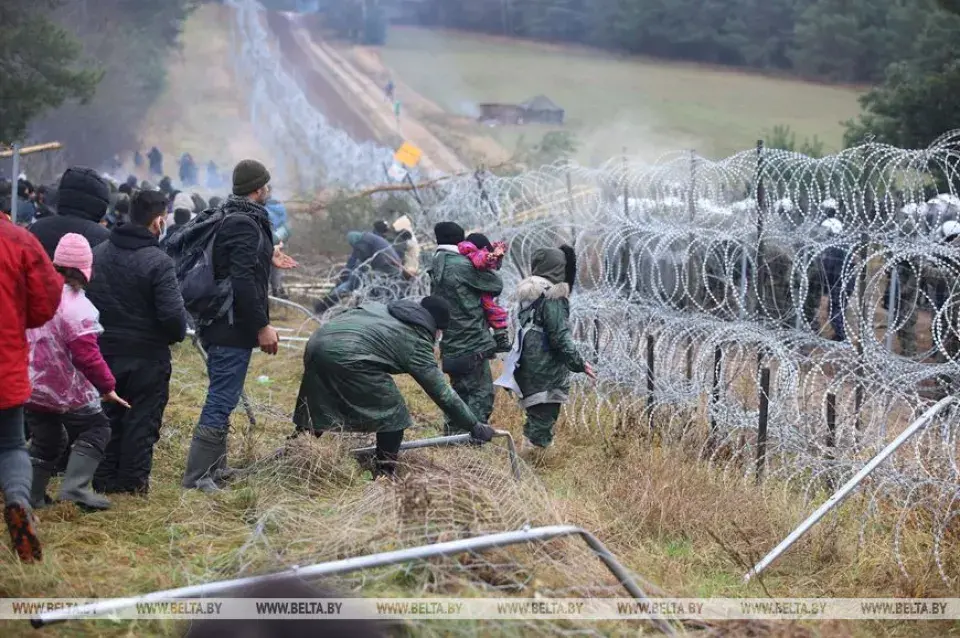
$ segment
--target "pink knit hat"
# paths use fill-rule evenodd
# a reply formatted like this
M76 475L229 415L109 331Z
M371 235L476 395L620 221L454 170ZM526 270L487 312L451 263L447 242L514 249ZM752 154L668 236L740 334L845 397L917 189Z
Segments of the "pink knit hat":
M53 263L58 266L66 268L75 268L81 272L89 282L92 276L93 258L91 248L86 238L76 233L68 233L62 237L57 246L54 257Z

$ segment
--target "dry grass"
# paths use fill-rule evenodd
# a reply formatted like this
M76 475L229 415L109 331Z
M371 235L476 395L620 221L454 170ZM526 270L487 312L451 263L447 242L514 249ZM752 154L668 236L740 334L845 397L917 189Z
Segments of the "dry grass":
M378 51L384 65L395 73L396 79L453 115L472 115L480 102L520 102L542 92L567 110L568 126L582 145L577 159L593 165L620 154L625 146L629 152L650 158L679 149L693 148L705 156L720 157L752 146L763 131L781 123L791 126L799 138L819 136L831 150L840 148L842 132L840 122L858 114L857 90L699 66L604 54L577 47L563 47L472 34L392 26L387 46ZM492 129L475 125L472 133L485 132L512 150L519 136L525 134L528 142L536 142L546 129L538 127L504 127Z
M100 597L126 595L423 543L537 524L573 522L593 531L642 578L677 596L870 596L947 594L925 561L924 538L907 538L905 554L915 578L905 580L897 570L883 523L871 528L865 547L858 546L858 504L852 501L790 552L759 584L743 585L739 579L747 565L786 534L811 507L798 495L776 483L761 488L711 469L682 446L663 446L636 431L592 432L560 420L556 448L534 467L526 466L520 484L510 479L506 455L498 448L432 451L407 455L403 479L396 484L372 483L362 467L344 455L344 449L361 444L355 437L330 437L293 443L281 460L271 458L290 430L286 414L292 408L301 369L299 352L287 350L275 359L256 354L246 388L257 408L258 427L248 432L242 413L235 414L231 462L254 465L253 475L215 498L180 491L179 483L191 431L205 392L205 378L198 356L188 345L177 348L172 396L156 458L150 498L117 497L110 512L84 515L70 505L57 505L39 513L47 560L37 567L21 567L6 548L0 551L0 590L5 596ZM534 550L505 550L379 571L335 582L336 587L365 594L486 595L527 595L577 589L607 595L620 595L598 564L577 543L565 542ZM104 622L61 625L44 631L50 635L177 635L182 627L173 622L116 623ZM404 378L400 380L418 424L411 437L432 435L441 416L421 390ZM909 635L910 624L833 624L812 629L825 635ZM808 631L792 624L724 626L725 635L803 635ZM523 415L507 397L500 395L493 421L520 436ZM7 623L3 635L29 635L29 627ZM950 625L931 625L929 634L950 632ZM256 382L262 374L271 378L269 385ZM445 630L433 623L428 632Z

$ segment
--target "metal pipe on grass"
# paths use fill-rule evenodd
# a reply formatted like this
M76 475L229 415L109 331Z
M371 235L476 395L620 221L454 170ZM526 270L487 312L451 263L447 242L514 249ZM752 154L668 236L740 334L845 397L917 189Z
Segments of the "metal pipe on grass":
M409 562L534 542L543 542L566 536L580 536L629 594L635 599L646 600L648 596L614 555L593 535L579 527L567 525L556 525L503 532L328 562L303 567L295 566L285 571L160 591L140 596L105 600L73 608L42 613L31 620L31 625L36 628L73 619L93 619L145 603L181 599L212 597L241 592L248 587L262 583L313 579L394 565ZM661 630L670 635L675 635L674 628L661 617L653 620Z
M874 457L854 476L840 488L822 505L805 520L750 570L744 576L744 582L747 582L764 571L776 560L811 529L832 509L844 501L861 482L917 432L926 427L933 418L955 401L955 397L946 397L933 406Z
M400 447L400 451L436 447L446 447L466 445L477 441L468 433L454 435L419 439L403 442ZM511 466L511 470L516 480L521 479L519 460L516 450L515 442L510 432L502 430L494 430L494 438L506 438ZM374 454L376 450L375 446L353 449L350 454L359 457Z

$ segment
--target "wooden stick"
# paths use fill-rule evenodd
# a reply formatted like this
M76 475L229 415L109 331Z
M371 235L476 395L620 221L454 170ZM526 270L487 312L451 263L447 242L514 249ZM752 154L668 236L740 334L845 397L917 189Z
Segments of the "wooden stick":
M59 142L51 142L27 147L20 148L20 156L25 155L52 150L58 150L62 148L62 144ZM9 158L13 156L13 148L5 150L0 150L0 158Z

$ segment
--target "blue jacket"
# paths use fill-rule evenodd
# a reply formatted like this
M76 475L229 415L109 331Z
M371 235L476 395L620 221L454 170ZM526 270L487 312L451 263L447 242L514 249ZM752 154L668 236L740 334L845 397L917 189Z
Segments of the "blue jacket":
M285 206L277 200L272 199L267 202L266 207L272 228L274 237L274 243L288 239L290 234L287 224L287 212Z

